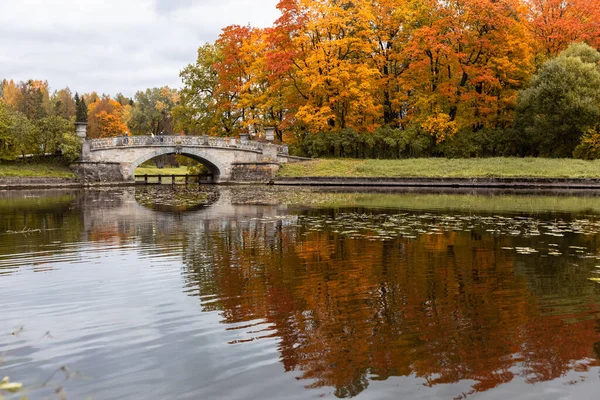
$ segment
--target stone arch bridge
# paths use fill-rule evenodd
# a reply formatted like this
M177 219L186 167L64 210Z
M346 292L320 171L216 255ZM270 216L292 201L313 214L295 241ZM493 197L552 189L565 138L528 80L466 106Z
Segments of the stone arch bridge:
M224 183L232 181L258 182L271 180L282 163L300 160L299 158L288 156L288 146L247 140L202 136L135 136L131 137L118 137L84 140L80 162L73 166L74 171L85 181L134 181L134 170L144 162L160 155L179 154L189 157L203 164L212 174L214 183Z

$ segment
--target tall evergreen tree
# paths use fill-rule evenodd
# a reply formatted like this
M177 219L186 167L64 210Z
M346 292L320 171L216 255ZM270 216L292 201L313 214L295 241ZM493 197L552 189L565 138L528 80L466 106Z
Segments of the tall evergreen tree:
M80 122L84 123L87 122L88 116L88 112L87 107L84 96L83 95L80 99L78 93L75 94L76 110L76 122Z

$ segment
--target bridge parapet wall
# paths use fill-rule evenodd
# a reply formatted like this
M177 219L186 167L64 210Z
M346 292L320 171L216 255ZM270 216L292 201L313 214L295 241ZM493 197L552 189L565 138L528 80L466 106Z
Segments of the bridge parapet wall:
M278 154L288 154L288 149L287 145L277 145L255 141L243 141L236 138L232 138L201 136L121 136L117 137L93 139L88 140L90 151L118 147L133 147L140 146L144 147L155 146L159 147L166 146L183 146L206 147L235 148L245 150L260 151L273 148Z

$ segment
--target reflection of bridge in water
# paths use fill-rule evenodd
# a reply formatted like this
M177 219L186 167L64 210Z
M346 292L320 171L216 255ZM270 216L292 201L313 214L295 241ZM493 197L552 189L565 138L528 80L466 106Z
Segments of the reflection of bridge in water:
M139 203L136 199L136 188L116 189L113 194L108 195L107 191L83 191L77 200L80 201L84 227L83 231L87 234L101 231L114 234L130 234L134 232L155 232L167 234L174 231L190 233L190 232L207 231L215 224L225 224L257 218L274 217L285 211L286 206L233 205L228 189L220 189L218 198L211 204L185 212L166 212L154 210Z
M84 179L90 181L133 181L135 169L144 162L161 155L178 154L192 158L205 166L213 177L214 184L232 181L263 181L271 179L281 164L296 159L289 156L287 146L261 142L228 138L201 136L135 136L133 137L118 137L86 140L83 145L81 159L76 168L76 172Z

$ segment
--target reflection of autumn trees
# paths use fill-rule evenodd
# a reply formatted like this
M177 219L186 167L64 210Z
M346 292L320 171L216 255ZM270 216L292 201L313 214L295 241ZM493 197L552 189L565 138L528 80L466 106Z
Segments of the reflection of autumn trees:
M333 386L338 397L349 397L363 392L371 380L383 380L395 376L418 376L430 385L475 380L472 391L484 391L517 378L532 382L554 379L573 369L585 369L597 363L595 348L600 349L600 338L594 285L587 281L590 268L577 267L578 260L566 255L571 245L597 250L600 236L567 234L563 237L525 237L493 236L481 226L460 230L429 229L415 239L401 238L381 240L372 232L357 238L344 236L325 225L317 226L291 216L276 218L271 213L201 219L200 214L154 213L142 207L132 209L135 199L94 191L41 203L20 199L1 205L14 210L0 220L0 232L28 227L46 229L36 236L0 235L0 250L20 246L28 251L52 251L51 243L96 242L101 245L126 242L137 245L141 254L183 254L189 293L199 293L205 311L220 311L225 323L237 325L228 329L243 329L250 340L268 336L278 336L282 363L286 371L297 371L310 387ZM542 258L543 254L518 255L504 247L527 246L540 249L552 242L566 256ZM436 227L434 214L423 226ZM265 321L271 330L262 329L257 321Z
M206 310L220 310L226 323L266 319L280 338L280 348L284 369L301 371L303 378L311 381L310 386L333 386L340 397L354 396L364 390L370 381L414 374L432 385L470 379L477 381L472 391L484 391L511 380L517 375L530 382L554 379L574 368L587 368L595 357L593 347L600 339L593 317L598 311L591 300L593 287L587 284L585 274L553 274L542 277L555 282L542 288L533 284L543 273L544 260L538 256L520 256L501 247L519 246L523 238L493 236L477 230L424 234L415 239L375 240L371 238L349 238L324 228L315 230L286 221L270 222L251 221L220 226L201 238L188 238L185 260L192 279L198 282ZM543 292L559 286L592 288L566 291L571 297L556 298L551 309L539 299L552 294ZM570 260L562 258L554 260L566 268ZM576 309L567 304L580 303Z
M82 222L79 215L71 209L76 196L69 193L62 193L58 194L50 193L40 197L37 193L32 194L28 192L4 192L0 198L0 254L14 254L15 249L20 249L21 253L43 251L51 251L54 243L65 241L76 241L80 233ZM8 233L11 232L22 232L35 229L35 233Z

